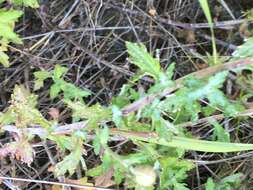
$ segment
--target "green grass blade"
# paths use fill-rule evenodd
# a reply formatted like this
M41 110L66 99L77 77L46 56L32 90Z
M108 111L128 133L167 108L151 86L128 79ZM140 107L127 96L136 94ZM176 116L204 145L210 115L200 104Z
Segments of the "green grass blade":
M234 143L230 143L213 141L199 140L181 137L173 137L171 142L167 142L168 147L169 146L186 149L187 150L191 150L207 152L219 152L223 153L228 152L235 152L240 151L253 150L253 144Z
M151 137L152 138L148 138L137 136L133 136L128 134L126 135L122 134L125 136L131 139L139 140L147 142L171 147L180 148L187 150L191 150L198 151L219 153L234 152L242 151L253 150L253 144L233 143L220 142L214 141L198 140L189 138L181 137L174 137L169 141L168 141L164 139L159 139Z
M214 64L217 64L218 63L217 50L215 40L214 32L213 28L213 24L211 15L210 10L208 3L208 1L206 0L199 0L199 2L207 19L208 23L210 27L212 39L212 44L213 54Z
M211 29L213 26L212 19L209 6L208 3L208 1L206 0L199 0L199 2L207 19L208 23Z

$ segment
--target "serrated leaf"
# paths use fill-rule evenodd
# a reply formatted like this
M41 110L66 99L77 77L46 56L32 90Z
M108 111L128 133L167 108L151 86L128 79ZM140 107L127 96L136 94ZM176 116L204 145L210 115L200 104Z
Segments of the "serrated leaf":
M1 23L0 21L0 36L5 39L15 43L18 44L22 44L22 41L17 34L13 31L13 27L4 23Z
M68 136L56 135L58 136L54 135L51 135L47 137L49 138L49 139L55 142L56 142L57 146L59 147L61 151L65 151L67 148L67 150L71 150L73 149L73 145L72 138Z
M251 37L247 39L246 38L243 44L237 47L237 49L233 52L232 56L232 60L235 60L247 58L253 58L253 37Z
M13 110L14 109L10 109L4 113L1 113L0 116L0 123L1 125L5 125L9 124L14 123L16 119L16 115Z
M17 21L19 17L21 17L23 13L22 11L14 10L10 10L0 9L0 23L12 24Z
M26 89L22 86L15 85L17 86L14 87L14 91L11 97L11 108L10 106L7 112L11 110L15 116L15 123L16 127L21 128L25 128L29 126L30 125L39 125L42 127L47 128L52 124L46 120L39 111L36 107L37 101L37 96L33 94L32 94Z
M120 107L118 107L114 105L112 107L113 118L112 116L113 121L117 127L120 127L122 120L122 114L119 108Z
M230 136L228 132L216 121L212 120L211 120L208 122L214 126L213 139L213 140L217 139L217 141L222 142L230 142Z
M109 130L107 126L105 126L100 132L98 135L99 135L100 142L102 146L106 146L109 138Z
M230 175L225 177L221 180L220 180L219 184L220 190L226 189L237 188L239 187L243 177L243 174L242 173L238 173L236 174Z
M56 164L54 173L55 173L56 176L60 176L65 174L68 171L71 176L75 171L80 162L81 162L85 170L86 168L86 166L84 161L82 157L82 151L83 149L82 144L82 140L81 140L77 138L72 138L72 144L69 148L71 151L71 153L65 157L62 161Z
M13 4L20 5L22 5L26 7L37 8L39 7L39 4L37 0L10 0Z
M103 172L102 165L99 165L87 171L86 175L88 176L95 177L101 175Z
M205 190L226 190L237 189L241 186L240 185L243 175L241 173L237 173L237 174L230 175L226 177L223 178L217 182L213 182L215 181L211 178L208 178L207 183L205 185Z
M174 74L175 67L175 63L173 61L173 64L172 62L166 70L165 73L168 79L171 80Z
M38 90L44 86L44 81L40 80L35 80L34 83L34 91Z
M159 162L161 167L160 180L160 189L165 189L169 187L174 189L178 188L183 189L189 189L185 187L186 185L187 184L183 183L186 178L187 177L186 172L193 168L194 168L194 164L192 162L184 160L179 160L178 158L172 157L166 157L159 160Z
M151 161L153 159L149 156L151 155L145 154L147 153L143 151L139 153L135 153L129 154L125 156L121 156L122 161L125 165L131 167L129 166L141 164L145 164ZM148 146L147 144L146 146Z
M215 184L212 178L208 178L207 183L205 185L205 190L217 190L215 188Z
M71 110L72 108L73 113L72 117L73 117L76 119L86 119L90 122L88 122L89 127L94 128L97 126L97 122L100 121L104 121L109 120L112 116L111 109L104 107L99 104L98 103L89 107L84 104L81 102L64 101L68 104L68 106Z
M244 110L244 107L241 105L231 103L225 96L224 93L218 90L213 90L211 94L210 92L207 97L209 101L211 106L215 107L219 107L224 111L226 115L230 116L234 116L240 112Z
M68 69L68 68L61 66L57 64L54 69L53 72L53 76L54 80L60 79L62 76L63 75L67 73Z
M23 2L24 6L34 8L38 8L39 6L39 4L37 0L23 0Z
M51 73L47 71L38 71L33 73L35 78L37 79L34 81L34 89L35 91L39 89L44 86L44 80L46 80L46 79L51 77Z
M76 167L79 165L80 161L82 158L82 152L78 149L76 149L73 151L68 155L60 162L56 164L55 171L55 175L58 176L64 175L68 171L71 176L75 171Z
M38 71L33 73L35 78L40 80L44 80L51 77L52 76L50 72L46 71Z
M83 89L79 88L72 84L64 81L65 80L60 80L59 82L61 90L62 90L64 94L64 98L67 99L72 99L77 98L81 100L84 97L86 97L92 94L90 92L88 89Z
M50 98L53 99L57 97L61 90L61 88L59 84L57 83L53 84L50 88Z
M98 133L99 132L97 132L95 137L93 141L92 142L94 150L94 153L97 155L99 155L101 147L100 139Z
M111 166L113 162L113 161L109 153L105 152L105 153L102 158L101 161L102 159L103 165L102 163L102 168L103 172L107 172Z
M126 42L126 44L127 50L130 56L129 58L131 62L132 63L139 67L142 71L143 72L153 77L157 80L159 80L161 71L160 70L160 64L158 60L154 58L148 53L146 48L143 44L139 44L128 42Z
M22 11L10 10L8 10L0 9L0 37L1 37L6 40L9 41L19 44L23 43L22 42L18 35L13 31L15 23L17 20L23 13Z
M2 51L0 51L0 63L5 67L9 67L10 65L9 60L9 56L5 53Z

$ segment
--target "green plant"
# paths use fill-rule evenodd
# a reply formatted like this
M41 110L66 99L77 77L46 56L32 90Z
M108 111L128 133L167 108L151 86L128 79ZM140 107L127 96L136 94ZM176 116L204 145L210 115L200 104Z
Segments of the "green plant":
M231 175L226 177L222 179L217 182L213 182L215 181L211 178L208 178L207 183L205 185L205 189L208 190L231 190L237 188L241 187L240 186L243 175L244 174L238 173L237 174Z
M54 168L55 175L72 175L76 167L81 163L82 169L86 171L86 175L94 178L105 177L110 180L110 184L124 184L126 188L145 189L167 189L184 190L189 189L186 184L187 172L194 168L194 163L184 159L185 152L191 150L209 152L229 152L249 150L253 150L253 144L229 143L233 142L228 133L220 124L214 121L209 121L214 127L213 141L197 139L179 125L188 122L194 123L200 119L200 115L209 116L218 112L226 117L235 118L246 109L239 98L232 101L223 93L222 88L228 74L228 70L238 72L251 61L244 61L234 62L223 65L211 67L201 72L191 74L178 80L172 80L175 64L171 64L165 72L161 67L158 60L150 55L144 45L127 42L126 46L129 53L129 60L140 69L141 74L134 78L129 84L123 85L118 96L113 97L108 106L97 104L88 107L82 99L90 94L88 90L83 90L64 80L63 76L67 73L67 68L58 65L51 71L38 71L34 73L35 79L34 91L44 86L44 81L49 79L54 82L50 89L50 96L53 100L62 91L66 105L72 112L73 124L61 126L55 121L46 120L36 107L37 97L19 85L15 87L10 106L0 117L0 123L4 130L16 131L26 146L29 154L18 156L21 150L17 142L6 145L5 149L0 149L0 155L5 156L10 155L15 156L28 164L32 162L33 150L28 142L36 135L43 139L49 139L57 144L60 151L66 155ZM101 163L91 168L87 168L83 156L86 152L82 143L88 143L92 145L96 155L101 159ZM126 154L117 153L110 146L111 142L119 137L131 141L135 148ZM135 90L136 81L144 75L154 78L154 83L143 95ZM207 185L209 189L213 187L211 178ZM150 179L148 183L143 183L142 177ZM221 184L230 184L227 179ZM40 126L40 131L36 130L35 126ZM155 181L160 181L156 185Z
M42 71L34 72L35 79L34 88L35 91L41 88L44 84L44 80L50 78L52 79L54 83L50 88L50 98L54 99L55 98L56 98L61 91L63 92L65 101L66 100L69 100L75 98L79 100L82 100L83 97L86 97L90 95L91 94L89 90L85 89L81 89L77 87L71 83L65 81L62 77L66 73L68 69L59 65L56 65L53 71L50 72L46 71Z
M23 12L19 10L16 10L12 8L8 9L4 8L1 8L0 11L0 62L3 66L8 67L9 65L9 58L7 54L6 53L8 50L8 44L12 42L18 44L22 44L22 41L18 35L14 32L15 23L18 19L18 18L22 16ZM39 7L37 0L11 0L10 3L14 4L12 5L17 5L22 6L35 8ZM0 5L6 1L4 0L0 0Z
M213 56L213 62L214 64L218 64L219 63L218 60L218 55L216 46L215 37L213 26L212 18L211 15L209 5L207 0L199 0L199 2L207 19L210 29L212 38L212 42Z

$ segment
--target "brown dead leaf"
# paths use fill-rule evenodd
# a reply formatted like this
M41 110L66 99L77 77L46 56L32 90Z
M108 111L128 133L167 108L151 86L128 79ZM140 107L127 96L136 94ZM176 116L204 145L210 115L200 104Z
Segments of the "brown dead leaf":
M148 13L152 16L156 16L157 14L156 9L152 8L150 9L149 9Z
M62 190L62 186L60 185L52 185L51 190Z
M112 167L111 167L108 172L104 173L104 174L99 176L95 178L95 186L105 187L106 188L111 186L115 184L116 183L112 180L111 179L113 175L114 172Z
M48 113L53 119L54 120L59 120L59 118L60 114L58 109L56 108L50 108Z
M191 44L195 42L196 42L194 30L187 30L186 35L186 42Z
M5 145L4 146L4 147L0 149L0 157L5 157L9 155L16 158L16 159L21 161L29 165L33 162L34 155L35 153L32 147L28 141L26 140L22 140L20 141L12 142Z
M79 185L83 185L90 186L92 187L89 188L87 188L85 189L91 190L95 190L92 186L93 186L95 185L92 183L87 182L88 178L87 180L87 177L84 177L77 180L67 179L65 179L66 184L67 183ZM74 188L77 190L84 190L81 188Z
M240 34L243 38L247 38L251 36L252 35L250 31L249 32L248 24L249 23L245 22L241 24L239 28L239 32Z
M200 69L204 69L208 67L209 65L206 63L196 63L196 64L199 70Z
M55 166L52 165L48 167L47 171L50 172L54 172L55 170Z

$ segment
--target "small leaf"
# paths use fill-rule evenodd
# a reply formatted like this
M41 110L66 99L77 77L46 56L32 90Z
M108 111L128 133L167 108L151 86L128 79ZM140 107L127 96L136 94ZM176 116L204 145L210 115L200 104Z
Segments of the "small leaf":
M60 93L61 89L60 85L56 83L54 84L50 87L50 98L52 99L56 98L59 93Z
M183 183L186 178L187 177L186 172L194 168L194 164L192 162L184 160L179 160L178 158L174 157L165 157L159 160L159 162L161 167L160 180L160 188L162 189L166 189L169 187L173 188L171 189L176 189L176 187L183 189L187 189L185 186L187 185Z
M23 0L24 6L34 8L38 8L39 6L39 2L38 4L37 0Z
M104 155L103 155L102 159L101 159L103 163L102 166L103 173L108 171L112 165L113 161L109 153L107 152L106 151Z
M0 21L0 36L5 39L8 40L17 44L22 44L22 41L17 34L13 31L13 27L10 25L5 23L1 23Z
M214 182L212 178L208 178L207 183L205 185L205 190L225 190L238 189L240 186L242 179L243 175L241 173L237 173L237 174L230 175L226 177L225 177L217 182Z
M113 105L112 108L113 117L113 121L117 127L120 127L122 120L122 114L120 110L117 106Z
M44 80L51 77L51 73L47 71L38 71L33 73L36 79Z
M238 188L240 186L243 176L243 174L241 173L238 173L224 177L222 180L219 181L220 190L222 190L226 188L224 187L229 187L226 189L236 188Z
M12 24L13 23L17 21L20 16L22 16L23 12L21 11L14 10L10 10L0 9L0 23Z
M9 67L10 66L9 61L9 56L7 54L0 50L0 63L5 67Z
M51 77L51 73L47 71L38 71L33 73L35 78L37 79L34 81L34 89L35 91L39 89L44 86L44 80L46 80L46 79Z
M236 50L233 52L232 56L232 60L237 60L247 58L253 58L253 37L249 37L251 38L246 39L242 45L238 46Z
M60 162L56 164L55 172L56 176L60 176L66 174L64 173L69 172L70 176L71 175L74 173L76 168L80 162L80 159L82 159L80 151L76 149L64 158L63 161Z
M88 186L84 189L89 190L93 190L95 189L91 186L95 186L94 185L93 183L89 183L87 177L83 177L81 178L76 180L70 179L66 179L65 182L68 183L72 184L81 185ZM74 188L77 190L83 190L83 188ZM89 185L90 187L90 188L88 187Z
M74 149L73 139L72 138L68 136L59 135L55 136L57 135L51 135L47 137L49 138L49 139L55 142L56 142L57 146L59 147L61 151L70 150L70 151Z
M87 176L89 176L93 177L101 175L103 172L102 165L99 165L87 171Z
M205 190L217 190L215 188L215 184L212 178L208 178L207 183L205 185Z
M22 44L22 40L19 37L14 31L14 27L15 23L17 20L23 13L22 11L10 10L8 10L0 9L0 37L8 41L10 41L18 44Z
M113 185L114 185L114 180L113 182L112 177L114 172L112 166L109 170L101 175L96 177L95 180L95 186L103 187L107 188Z
M100 142L102 146L106 146L109 138L109 130L107 126L105 126L102 130L101 132L100 130L99 139L100 137Z
M215 120L212 120L208 122L211 123L214 127L213 139L217 139L217 141L224 142L230 142L230 136L228 132L216 121Z
M82 100L83 97L86 97L90 95L91 94L89 90L85 89L83 89L79 88L72 84L64 81L65 80L60 79L58 83L60 86L60 87L64 94L64 98L66 99L70 99L79 98L77 99Z
M0 123L1 125L5 125L9 124L14 123L16 119L16 115L12 109L9 109L9 110L2 114L0 114Z
M86 169L85 162L84 161L82 155L82 151L83 149L82 144L82 140L81 140L77 138L72 138L72 146L70 147L71 153L65 157L64 158L62 161L56 164L54 173L55 173L56 176L60 176L65 174L68 171L71 176L75 171L80 162L82 163L83 167L85 167L84 169Z
M62 76L63 75L67 73L68 69L68 68L61 66L57 64L54 69L53 72L53 76L54 80L60 79Z
M169 65L169 66L166 70L166 72L165 72L168 79L171 80L174 74L175 67L175 63L174 62Z
M72 109L73 112L72 117L76 119L76 120L83 119L88 119L89 122L88 123L89 127L94 128L97 126L97 122L100 121L105 121L111 118L112 116L111 109L104 107L99 104L98 103L89 107L84 104L81 102L80 101L76 102L69 101L65 101L68 105L69 108Z
M12 3L18 5L22 5L26 7L37 8L39 7L38 1L36 0L10 0L11 2Z
M145 73L153 77L157 80L159 80L161 71L160 70L160 64L158 60L154 58L148 53L146 48L143 44L139 44L128 42L126 42L126 44L127 50L130 56L129 58L130 58L131 63L135 64L137 66Z
M101 149L101 145L99 135L99 129L96 133L96 135L94 139L92 145L93 143L94 153L97 155L99 155Z

